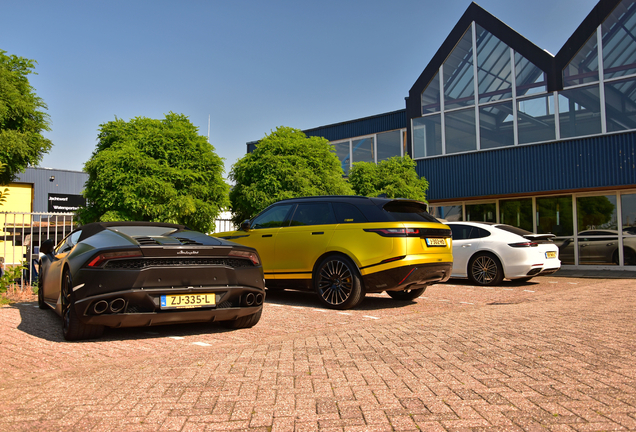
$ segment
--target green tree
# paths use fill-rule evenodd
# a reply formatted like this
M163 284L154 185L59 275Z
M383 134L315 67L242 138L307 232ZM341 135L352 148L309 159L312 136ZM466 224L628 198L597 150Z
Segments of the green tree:
M0 162L6 163L6 169L0 175L0 184L8 184L18 172L23 172L28 165L37 165L52 146L51 141L40 134L44 131L50 131L49 116L44 111L47 107L43 100L37 96L34 89L29 83L28 75L33 73L35 61L12 55L5 55L6 51L0 50Z
M342 168L333 148L324 137L308 137L300 130L281 126L261 140L254 151L246 155L235 163L230 173L230 178L236 183L230 193L231 208L233 213L233 220L236 224L255 215L269 205L279 200L304 196L331 195L351 195L352 191L344 178Z
M1 206L5 203L7 198L9 194L9 189L5 187L4 190L0 190L0 206ZM6 168L6 164L0 162L0 177L4 172Z
M377 164L370 162L355 162L349 173L349 183L357 195L369 196L374 197L384 193L389 198L407 198L425 201L429 183L424 177L420 178L415 170L416 163L407 155L403 157L396 156L382 161Z
M214 220L228 203L228 186L223 179L223 160L215 152L214 148L190 121L185 115L170 113L160 120L138 117L127 122L119 119L100 125L97 147L84 167L89 176L84 193L88 205L77 212L81 223L99 221L147 221L179 223L200 231L209 232L214 228Z

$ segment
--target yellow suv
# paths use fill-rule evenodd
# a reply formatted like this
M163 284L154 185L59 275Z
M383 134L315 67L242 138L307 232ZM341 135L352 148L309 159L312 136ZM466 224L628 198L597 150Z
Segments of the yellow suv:
M322 196L282 200L268 207L255 217L242 223L240 230L213 234L218 237L258 249L268 289L290 289L315 291L325 306L336 309L348 309L357 306L367 293L386 292L394 299L411 300L420 296L429 284L448 280L452 267L452 231L428 213L427 204L420 201L401 199L372 198L356 196Z

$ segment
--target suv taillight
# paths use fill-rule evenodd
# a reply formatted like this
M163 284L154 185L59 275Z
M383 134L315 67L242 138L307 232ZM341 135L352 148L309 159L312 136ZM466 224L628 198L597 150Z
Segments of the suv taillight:
M374 232L384 237L420 237L420 229L416 228L379 228L377 229L364 229L364 231L369 232Z

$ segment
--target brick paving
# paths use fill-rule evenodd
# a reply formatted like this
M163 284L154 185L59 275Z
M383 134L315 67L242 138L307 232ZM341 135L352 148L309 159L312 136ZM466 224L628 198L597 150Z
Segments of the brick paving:
M370 295L358 309L344 312L322 309L313 295L294 292L269 292L262 320L252 329L230 331L213 324L179 325L134 329L108 329L101 340L68 344L61 339L61 320L51 311L40 311L33 302L0 308L0 431L498 431L583 431L636 430L636 280L545 277L523 284L509 283L490 289L453 281L431 287L415 302L399 302L382 295Z

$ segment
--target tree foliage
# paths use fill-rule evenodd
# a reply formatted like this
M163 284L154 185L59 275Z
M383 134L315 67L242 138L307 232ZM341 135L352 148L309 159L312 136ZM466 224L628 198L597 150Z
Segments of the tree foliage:
M0 190L0 206L2 206L6 201L9 194L9 189L5 187L4 190ZM6 168L6 164L0 162L0 177L4 172Z
M233 220L236 224L255 215L269 205L279 200L305 196L330 195L350 195L352 191L343 176L341 165L329 141L321 137L308 137L300 130L281 126L261 140L254 151L241 158L232 168L230 178L236 182L230 193L231 208L233 213Z
M424 177L419 178L415 170L416 163L406 154L403 158L398 156L381 161L377 164L370 162L355 162L349 173L349 182L354 191L358 195L374 197L385 193L388 198L407 198L425 201L429 183Z
M198 129L183 115L170 112L161 120L138 117L127 122L119 119L100 125L96 149L84 167L89 176L84 194L87 200L87 207L80 209L78 215L82 223L97 221L147 221L179 223L206 233L212 230L214 221L221 209L228 205L228 186L223 179L223 161L205 137L198 134Z
M33 73L35 61L12 55L5 55L6 51L0 50L0 161L6 164L6 169L0 176L0 184L8 184L18 172L23 172L28 165L37 165L52 146L51 141L40 134L44 131L49 131L49 116L44 111L47 107L43 100L37 96L34 89L29 83L28 75Z

